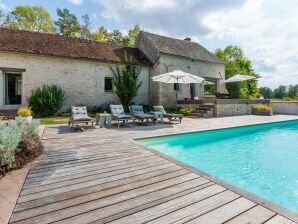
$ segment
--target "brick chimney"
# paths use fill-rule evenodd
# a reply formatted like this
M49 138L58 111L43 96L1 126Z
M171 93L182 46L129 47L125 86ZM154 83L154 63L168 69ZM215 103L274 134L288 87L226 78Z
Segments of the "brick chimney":
M183 40L187 41L191 41L191 38L189 37L187 37Z

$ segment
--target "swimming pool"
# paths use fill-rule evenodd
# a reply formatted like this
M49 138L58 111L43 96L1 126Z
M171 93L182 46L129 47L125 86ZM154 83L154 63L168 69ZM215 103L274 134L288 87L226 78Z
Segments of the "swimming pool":
M298 120L273 123L217 130L191 133L173 135L169 136L142 139L138 141L147 146L162 153L170 156L184 163L192 166L211 175L257 195L295 212L298 212Z

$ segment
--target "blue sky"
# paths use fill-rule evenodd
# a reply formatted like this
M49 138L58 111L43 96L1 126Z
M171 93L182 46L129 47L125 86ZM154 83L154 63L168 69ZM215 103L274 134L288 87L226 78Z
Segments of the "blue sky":
M240 46L248 57L253 60L255 70L261 75L260 86L276 87L280 85L298 84L298 4L297 0L285 0L281 1L269 0L159 0L42 0L0 0L0 9L6 12L18 5L39 5L45 7L56 20L56 8L67 8L72 12L76 14L78 18L87 13L90 17L93 30L102 25L111 30L118 29L125 32L135 24L140 24L143 29L147 31L178 38L191 37L193 41L197 41L211 51L231 44Z

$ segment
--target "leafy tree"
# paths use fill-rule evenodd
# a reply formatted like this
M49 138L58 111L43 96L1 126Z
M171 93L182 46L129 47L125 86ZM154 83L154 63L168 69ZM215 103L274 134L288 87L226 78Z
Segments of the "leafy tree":
M287 87L282 85L279 86L279 87L274 90L274 97L279 99L283 99L283 98L287 97Z
M236 46L229 45L224 49L218 49L215 51L215 55L225 61L226 65L225 66L225 71L226 79L231 77L236 74L240 73L241 74L250 75L259 78L259 76L253 69L251 60L245 57L240 47ZM227 83L226 87L229 93L238 93L240 98L255 98L258 94L257 79L252 80L234 83Z
M140 26L138 24L133 27L133 28L129 30L128 35L124 35L121 31L117 30L111 31L113 32L108 32L107 29L102 26L98 29L98 31L92 34L92 39L97 41L100 42L107 43L115 45L121 45L129 47L133 47L135 44L136 39L139 34L139 33L141 30Z
M82 16L83 23L81 27L80 34L81 32L81 38L86 39L90 39L91 36L90 25L91 24L90 19L88 15L89 14L86 14Z
M110 68L114 76L112 81L114 86L116 87L116 93L125 109L128 110L128 106L130 105L132 101L137 95L140 88L142 84L142 82L138 80L141 70L141 68L137 66L131 64L131 59L129 59L124 66L118 66L118 64L115 68L111 67Z
M1 9L0 12L0 26L1 28L4 24L5 19L5 15Z
M124 38L122 33L118 30L114 30L108 37L107 42L114 45L123 45L123 38Z
M130 47L134 47L135 45L136 40L141 30L140 26L137 24L133 27L135 28L130 29L127 36L123 39L123 45L126 46Z
M274 97L274 95L272 89L271 89L267 87L260 87L259 90L260 95L264 97L265 99L269 99Z
M91 38L96 41L104 43L108 42L108 38L110 34L107 30L107 29L102 26L98 29L98 31L91 34Z
M13 10L9 12L4 21L4 26L7 27L17 29L32 31L51 33L55 31L55 28L53 20L50 14L47 10L42 7L36 6L18 6L13 9Z
M57 9L57 14L59 17L58 21L55 21L55 25L58 26L60 33L68 37L74 37L78 34L81 29L80 25L76 16L69 11L68 9L64 9L62 10L58 8Z

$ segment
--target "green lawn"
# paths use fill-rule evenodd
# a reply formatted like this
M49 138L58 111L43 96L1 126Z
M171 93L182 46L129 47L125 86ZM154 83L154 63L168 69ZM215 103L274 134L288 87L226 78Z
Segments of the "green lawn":
M40 119L40 124L43 125L61 124L68 124L69 118L69 116L52 116L50 117L45 117ZM89 114L90 118L91 117L95 120L96 115L94 114Z

